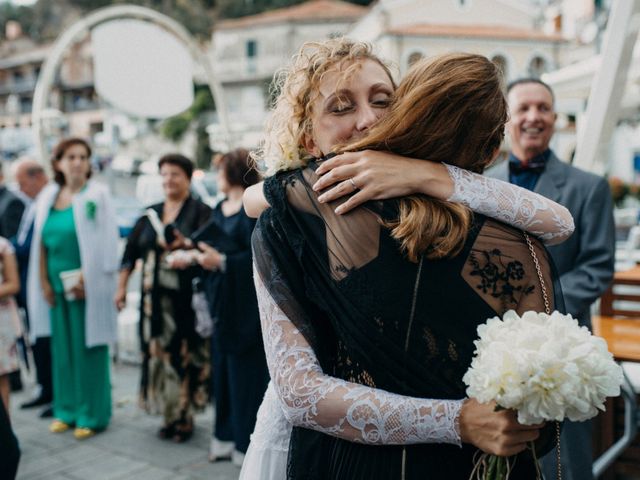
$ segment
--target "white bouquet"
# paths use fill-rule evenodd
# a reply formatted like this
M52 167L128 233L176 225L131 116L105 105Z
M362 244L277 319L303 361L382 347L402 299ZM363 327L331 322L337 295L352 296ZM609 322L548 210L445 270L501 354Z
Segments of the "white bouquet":
M502 320L496 316L477 328L479 339L474 342L476 348L474 360L462 380L468 386L466 394L482 403L496 401L498 408L517 410L518 421L522 424L530 425L548 421L561 421L567 418L573 421L584 421L597 415L599 410L604 410L604 400L610 396L618 396L623 378L622 369L614 360L603 338L592 336L587 327L580 327L576 319L555 311L551 315L529 311L520 316L513 310L506 312ZM485 463L484 478L508 478L509 462L488 456L481 460ZM500 465L496 468L486 468L492 464Z

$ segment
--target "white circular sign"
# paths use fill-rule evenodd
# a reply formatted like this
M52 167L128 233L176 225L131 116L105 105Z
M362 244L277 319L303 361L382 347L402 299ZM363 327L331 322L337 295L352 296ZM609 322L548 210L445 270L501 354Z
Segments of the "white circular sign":
M188 50L177 38L160 27L145 21L127 19L110 21L92 29L92 42L94 62L95 87L99 95L115 107L129 114L146 118L164 118L175 115L189 108L193 102L193 62Z

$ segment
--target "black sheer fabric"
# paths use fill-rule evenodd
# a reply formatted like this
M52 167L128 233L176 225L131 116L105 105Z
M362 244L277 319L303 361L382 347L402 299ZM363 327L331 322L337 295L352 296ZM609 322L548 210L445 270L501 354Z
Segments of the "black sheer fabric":
M539 279L522 232L476 214L463 251L455 257L436 261L422 258L418 264L407 261L379 219L392 219L396 214L395 201L371 203L341 217L333 213L338 204L320 204L311 187L316 178L313 162L309 168L279 174L265 181L265 194L272 207L261 216L253 237L254 255L257 271L274 300L312 346L324 371L337 377L400 394L423 398L460 399L466 397L462 377L471 363L477 326L510 309L544 311ZM472 468L473 447L438 444L402 446L370 446L350 442L300 428L294 428L290 445L288 477L294 479L380 479L399 478L402 470L406 479L449 479L468 478ZM532 238L553 308L562 309L561 294L542 243ZM518 460L514 478L535 478L532 463L524 458Z

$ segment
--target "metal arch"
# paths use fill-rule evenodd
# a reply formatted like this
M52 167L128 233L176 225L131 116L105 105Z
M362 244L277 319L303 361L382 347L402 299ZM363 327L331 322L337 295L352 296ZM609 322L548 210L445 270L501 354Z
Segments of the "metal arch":
M215 78L212 66L207 57L200 49L188 30L178 22L163 14L147 8L133 5L118 5L100 9L79 20L58 37L40 72L34 92L32 111L32 126L37 146L40 161L45 164L46 155L42 128L43 112L46 108L46 101L58 67L68 47L74 44L78 37L88 33L96 26L114 19L129 18L146 20L158 25L173 34L187 46L193 61L203 67L209 88L214 99L223 131L228 135L229 131L227 111L221 85Z

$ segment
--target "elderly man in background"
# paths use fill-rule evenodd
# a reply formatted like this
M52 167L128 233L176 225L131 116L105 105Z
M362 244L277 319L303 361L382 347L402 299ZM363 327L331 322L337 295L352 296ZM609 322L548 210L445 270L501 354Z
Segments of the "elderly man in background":
M12 238L18 264L22 289L17 298L18 304L25 313L26 323L28 329L29 321L26 306L26 295L27 275L35 212L35 201L37 196L48 183L48 177L42 165L30 157L22 157L14 163L13 170L14 177L19 189L16 193L21 199L26 207L20 221L16 235ZM52 399L50 337L40 337L32 347L33 354L39 391L32 399L22 404L20 408L31 408L50 404ZM41 416L48 417L52 414L50 405L41 412Z
M571 212L575 223L575 232L563 243L547 248L557 268L565 300L566 312L577 318L581 325L591 328L590 307L607 289L613 277L614 270L615 238L612 200L608 184L604 178L582 170L561 161L549 147L557 115L554 108L554 96L550 86L536 79L527 78L513 81L508 87L507 93L510 113L510 120L507 128L512 143L508 162L504 162L489 170L487 174L534 191L563 205ZM592 444L591 422L574 423L566 421L561 440L563 480L592 480ZM544 478L555 478L556 460L554 451L542 459Z

